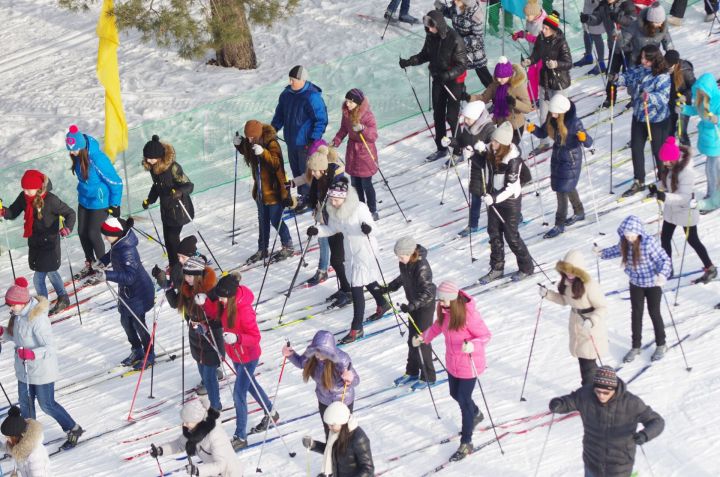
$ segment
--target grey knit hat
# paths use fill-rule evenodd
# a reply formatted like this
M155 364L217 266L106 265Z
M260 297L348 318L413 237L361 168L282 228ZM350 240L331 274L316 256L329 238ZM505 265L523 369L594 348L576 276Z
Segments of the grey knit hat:
M407 256L411 255L416 250L417 246L416 240L409 236L405 236L398 239L394 247L394 251L395 255L400 256Z
M647 13L646 18L648 22L652 23L656 23L660 24L665 22L666 18L666 14L664 9L660 2L655 2L649 7L647 7Z

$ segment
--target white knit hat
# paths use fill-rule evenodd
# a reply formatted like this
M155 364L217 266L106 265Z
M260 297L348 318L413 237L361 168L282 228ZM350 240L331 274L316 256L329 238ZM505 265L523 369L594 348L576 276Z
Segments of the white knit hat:
M497 142L502 145L508 146L512 143L513 135L513 128L509 121L505 121L492 133L491 139Z
M184 405L182 409L180 414L181 418L184 423L197 423L203 421L206 415L206 409L199 400L193 400Z
M549 103L549 113L561 114L566 113L570 108L571 104L568 98L561 94L557 93L551 99Z
M467 103L463 109L462 114L465 118L475 121L480 117L485 110L485 104L482 100L478 100Z
M664 9L660 2L656 2L647 8L646 20L651 23L656 23L660 24L665 22L666 14Z
M351 413L349 408L344 403L337 401L330 404L325 411L323 418L324 422L328 425L343 425L348 423Z

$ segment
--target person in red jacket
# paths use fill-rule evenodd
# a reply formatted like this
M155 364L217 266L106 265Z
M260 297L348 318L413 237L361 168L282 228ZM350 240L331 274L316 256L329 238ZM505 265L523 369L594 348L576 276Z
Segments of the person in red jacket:
M240 285L240 277L237 273L222 276L208 298L203 307L208 317L219 317L222 323L224 343L226 355L231 358L236 374L236 379L233 392L236 414L236 429L232 439L233 448L237 450L247 447L247 393L249 392L264 410L272 412L272 418L276 423L279 419L279 414L271 409L272 403L263 389L253 376L261 354L260 342L261 336L257 325L255 312L252 306L254 295L248 287ZM259 425L251 429L251 434L263 431L268 427L270 416L266 413Z

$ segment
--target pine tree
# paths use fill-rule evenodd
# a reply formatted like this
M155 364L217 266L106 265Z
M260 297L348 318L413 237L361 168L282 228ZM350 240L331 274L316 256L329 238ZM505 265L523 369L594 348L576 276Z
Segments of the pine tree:
M209 49L215 50L217 65L242 69L256 69L257 62L250 25L270 26L282 18L292 13L301 0L171 0L167 1L149 0L116 0L114 12L116 16L118 28L122 30L135 29L141 32L143 41L155 41L159 46L176 48L179 55L184 58L203 58ZM88 10L90 4L100 0L58 0L61 7L72 10Z

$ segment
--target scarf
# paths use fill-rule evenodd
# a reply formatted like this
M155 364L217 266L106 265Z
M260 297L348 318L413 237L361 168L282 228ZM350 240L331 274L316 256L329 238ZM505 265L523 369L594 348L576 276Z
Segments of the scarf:
M326 444L325 449L323 456L323 466L322 470L324 475L328 476L333 474L333 464L332 459L333 447L339 436L339 432L330 431L328 437Z
M24 229L23 238L28 238L32 236L33 231L34 217L33 203L35 196L31 197L24 193L25 202L26 204L24 214ZM45 199L46 193L41 195L41 198Z
M500 121L505 119L510 116L510 111L506 99L510 85L509 81L504 84L497 87L493 101L493 105L494 107L493 112L495 121Z

